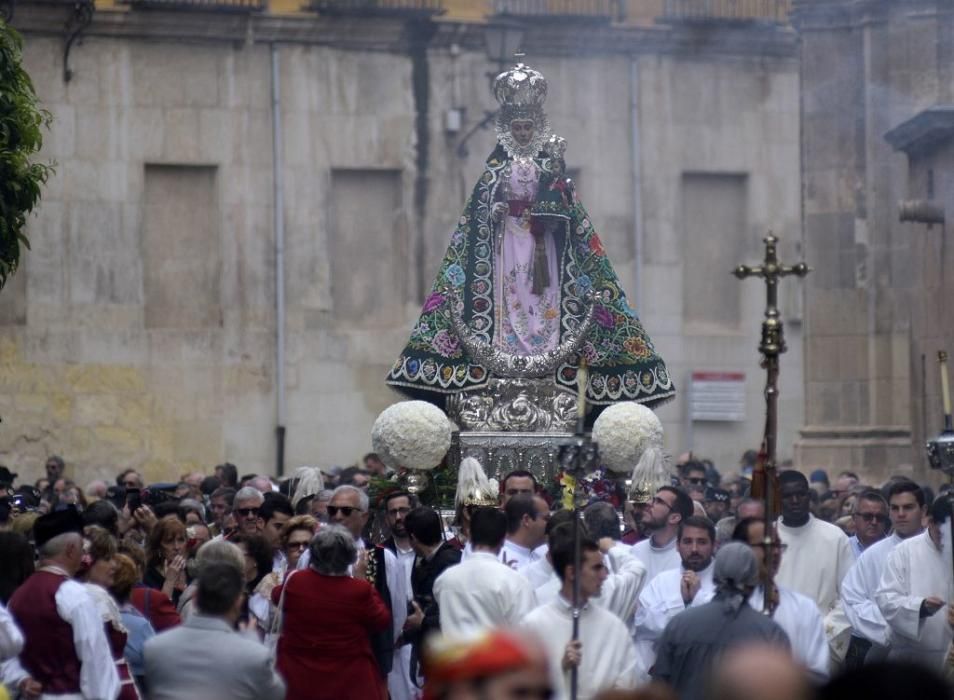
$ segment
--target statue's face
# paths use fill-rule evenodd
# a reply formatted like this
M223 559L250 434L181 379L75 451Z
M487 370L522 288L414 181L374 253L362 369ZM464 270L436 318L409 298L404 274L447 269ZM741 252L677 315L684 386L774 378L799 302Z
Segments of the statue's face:
M529 144L533 138L535 128L533 120L521 119L515 119L510 122L510 130L515 142L521 146L525 146Z

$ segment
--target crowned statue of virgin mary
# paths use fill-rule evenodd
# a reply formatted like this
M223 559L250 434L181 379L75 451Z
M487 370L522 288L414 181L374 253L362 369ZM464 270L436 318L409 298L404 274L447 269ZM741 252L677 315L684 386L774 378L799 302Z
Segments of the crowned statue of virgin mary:
M585 389L588 404L605 405L620 401L635 401L652 406L673 397L676 390L664 363L627 300L591 220L564 171L565 140L553 134L543 108L548 86L543 74L521 63L495 78L494 94L501 106L496 118L497 143L460 217L434 283L407 344L388 374L387 383L410 395L437 401L443 396L480 392L496 380L541 381L563 395L577 392L580 363L586 360Z

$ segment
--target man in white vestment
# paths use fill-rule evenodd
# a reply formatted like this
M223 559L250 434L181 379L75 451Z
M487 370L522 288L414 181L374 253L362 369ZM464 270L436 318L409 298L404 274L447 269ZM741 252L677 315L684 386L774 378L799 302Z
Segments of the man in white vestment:
M597 542L609 573L602 585L600 594L591 598L591 603L603 607L620 619L627 627L631 627L640 589L644 580L645 568L631 553L631 546L621 546L609 536L603 536ZM534 590L537 606L556 601L564 584L554 572L548 581ZM573 537L572 511L558 511L570 514L570 519L562 518L562 522L552 529L548 537L549 547L553 547L559 540ZM552 558L548 552L546 558L553 572ZM584 535L593 539L591 532L584 526Z
M846 668L855 668L866 661L870 662L882 659L887 654L891 639L891 631L874 598L880 583L888 556L899 543L923 532L922 523L927 513L924 492L915 482L904 480L892 485L888 493L889 515L893 531L891 535L867 548L848 572L842 584L841 592L843 609L852 627L852 638L846 661Z
M663 571L647 584L639 596L639 605L635 618L635 641L641 680L648 681L650 670L655 660L655 643L671 619L688 608L708 603L714 597L713 562L715 535L715 528L707 518L692 516L680 523L677 536L677 550L681 559L681 568Z
M434 597L438 604L442 634L449 637L465 637L474 636L490 628L518 625L534 606L533 590L525 578L497 559L506 534L507 517L504 513L494 508L480 507L473 510L471 516L472 555L460 564L449 568L436 579L433 587Z
M829 675L829 648L822 617L814 601L807 597L784 586L775 584L776 595L773 600L775 607L772 618L788 636L794 659L807 669L815 681L825 681ZM773 533L771 563L767 568L765 553L766 548L764 519L749 518L739 522L733 535L733 540L745 543L751 547L759 565L760 581L775 580L781 563L784 559L784 546L779 540L777 534ZM765 611L765 587L760 583L748 599L749 605L759 612Z
M809 485L804 475L794 470L786 470L779 474L782 516L777 526L779 539L787 548L776 579L776 583L807 596L814 600L823 616L833 608L839 599L840 584L854 562L854 557L847 537L839 527L813 517L809 509Z
M951 503L944 495L934 500L929 512L927 531L901 542L888 555L884 570L875 598L881 612L891 629L889 659L904 659L921 663L938 670L942 668L948 647L952 639L952 629L943 613L937 614L952 600L952 566L950 526Z
M525 619L523 626L537 635L546 649L557 700L570 698L572 668L577 670L577 699L588 700L607 689L634 689L637 684L635 654L629 633L622 621L601 606L591 604L591 599L599 594L608 572L597 543L588 537L582 539L579 579L579 639L572 640L574 583L574 540L571 535L556 540L549 553L562 586L558 599L534 609ZM568 532L563 525L559 531Z
M539 551L546 540L546 527L550 516L549 505L542 497L520 494L509 499L503 509L507 519L507 535L500 556L502 562L516 571L520 571L543 557L544 552Z
M680 568L681 560L677 547L677 536L679 523L693 515L693 503L685 491L677 487L665 486L658 489L650 505L643 511L642 524L649 537L632 546L633 555L642 562L646 568L645 586L649 584L662 571Z

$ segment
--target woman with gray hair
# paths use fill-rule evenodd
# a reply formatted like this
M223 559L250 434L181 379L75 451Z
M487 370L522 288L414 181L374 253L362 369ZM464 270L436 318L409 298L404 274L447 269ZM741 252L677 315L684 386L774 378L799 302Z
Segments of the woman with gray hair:
M354 579L349 574L349 568L356 564L358 555L353 535L340 525L323 525L309 544L310 567L291 572L284 584L273 591L273 601L279 604L283 622L278 642L276 667L287 681L286 700L387 700L386 679L381 676L371 648L370 635L387 629L391 624L390 612L373 586L363 579L363 567L357 566Z
M753 552L747 545L740 542L731 542L720 548L715 559L714 577L716 584L716 594L712 601L704 605L686 610L670 620L658 642L658 655L652 671L653 678L671 685L681 700L695 700L704 698L710 675L714 665L727 650L743 646L768 646L790 651L789 641L785 632L770 618L758 612L745 603L759 581L759 569Z

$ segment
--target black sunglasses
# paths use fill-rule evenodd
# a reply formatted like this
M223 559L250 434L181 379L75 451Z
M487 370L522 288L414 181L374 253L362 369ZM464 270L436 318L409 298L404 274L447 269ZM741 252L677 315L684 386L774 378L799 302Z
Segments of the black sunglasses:
M329 506L327 508L328 515L332 517L336 516L339 511L346 517L350 517L355 512L363 512L359 508L347 506Z
M259 508L241 508L236 510L240 515L245 516L258 515L259 511Z

